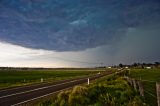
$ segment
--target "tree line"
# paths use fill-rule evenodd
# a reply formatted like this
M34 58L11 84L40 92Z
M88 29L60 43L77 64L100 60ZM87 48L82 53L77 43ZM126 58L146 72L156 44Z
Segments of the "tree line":
M141 68L150 67L155 68L153 67L158 68L160 68L160 62L148 63L135 63L137 62L134 63L130 65L123 64L121 63L117 66L112 66L114 67L118 67L122 68L126 67L130 68L128 67L133 68Z

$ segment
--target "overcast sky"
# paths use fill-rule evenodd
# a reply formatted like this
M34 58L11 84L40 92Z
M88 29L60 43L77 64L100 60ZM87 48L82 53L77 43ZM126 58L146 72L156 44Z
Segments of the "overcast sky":
M130 64L136 62L151 62L160 61L160 0L0 0L0 66L4 66L41 67L84 67L97 66L103 63L103 65L112 65L122 63L126 64Z

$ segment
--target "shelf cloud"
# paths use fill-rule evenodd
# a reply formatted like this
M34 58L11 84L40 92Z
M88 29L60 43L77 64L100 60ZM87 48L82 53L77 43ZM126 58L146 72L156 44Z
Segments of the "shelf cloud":
M94 48L106 45L112 45L118 42L122 42L125 38L129 29L134 29L148 25L153 25L156 23L160 22L160 4L159 0L11 0L0 0L0 41L9 43L29 48L36 49L52 50L61 52L68 51L82 51L87 49Z

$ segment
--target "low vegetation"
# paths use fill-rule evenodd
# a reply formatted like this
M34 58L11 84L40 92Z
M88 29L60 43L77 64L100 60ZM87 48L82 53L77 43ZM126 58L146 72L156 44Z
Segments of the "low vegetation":
M101 70L99 69L79 69L75 70L77 69L72 70L64 69L48 70L28 70L30 71L24 70L26 71L22 70L15 70L11 69L13 70L1 70L0 73L0 89L10 87L19 86L29 84L35 83L46 82L52 81L65 79L77 77L89 75L97 73L100 71L102 71L102 68Z
M156 88L156 82L160 82L160 69L156 68L152 69L131 69L129 73L130 73L129 76L138 80L142 81L144 90L145 97L144 98L147 104L149 104L151 106L156 106L157 104Z
M133 88L129 86L127 81L124 79L120 77L114 76L109 76L111 77L106 77L96 81L93 83L89 85L77 86L70 90L65 91L61 92L55 97L53 97L53 99L46 101L43 102L38 105L43 106L142 106L146 104L142 102L144 101L143 100L139 95Z

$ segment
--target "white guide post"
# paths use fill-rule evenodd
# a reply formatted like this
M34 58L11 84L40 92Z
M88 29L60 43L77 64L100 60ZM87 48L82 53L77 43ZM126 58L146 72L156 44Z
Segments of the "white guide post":
M88 86L90 82L89 81L89 77L88 80Z
M43 78L41 78L41 82L43 82Z

